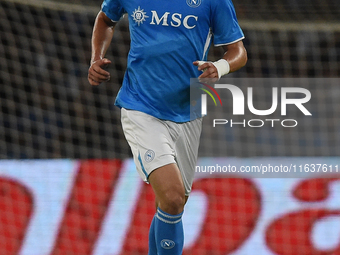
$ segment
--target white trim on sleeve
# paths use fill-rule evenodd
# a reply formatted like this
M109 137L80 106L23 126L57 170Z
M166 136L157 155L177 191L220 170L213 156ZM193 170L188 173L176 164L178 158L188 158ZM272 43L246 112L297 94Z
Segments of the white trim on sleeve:
M214 44L215 47L217 47L225 45L229 45L235 43L244 39L245 37L244 36L234 41L227 43L218 44Z

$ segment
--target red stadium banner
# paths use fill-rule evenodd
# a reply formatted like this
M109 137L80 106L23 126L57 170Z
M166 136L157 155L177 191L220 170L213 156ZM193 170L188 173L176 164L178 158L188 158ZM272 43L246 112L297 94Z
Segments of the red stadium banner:
M134 168L132 160L90 160L86 161L66 160L31 160L27 161L0 161L0 254L46 255L50 254L115 255L128 255L147 254L148 227L155 212L154 197L151 187L141 181ZM199 175L194 184L192 193L185 210L183 218L186 240L183 255L191 254L202 255L207 254L224 255L228 254L295 255L313 254L318 255L333 255L340 254L340 173L335 173L332 178L323 178L310 174L309 178L230 178L220 173ZM222 159L229 164L231 159Z

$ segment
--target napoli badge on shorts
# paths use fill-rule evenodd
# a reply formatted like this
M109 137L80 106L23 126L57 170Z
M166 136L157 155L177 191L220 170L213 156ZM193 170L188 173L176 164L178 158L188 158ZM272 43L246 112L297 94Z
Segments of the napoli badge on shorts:
M144 156L144 158L146 162L150 162L154 159L155 155L155 152L153 150L150 150L146 151L146 152Z
M200 6L202 0L186 0L187 5L190 7L195 8L199 6Z

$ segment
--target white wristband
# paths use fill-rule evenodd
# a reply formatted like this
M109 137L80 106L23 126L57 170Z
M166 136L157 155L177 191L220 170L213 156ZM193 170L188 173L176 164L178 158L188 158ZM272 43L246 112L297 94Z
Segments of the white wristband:
M218 73L218 78L222 78L220 77L227 74L230 72L230 66L228 62L224 59L221 59L215 62L211 62L216 68ZM198 61L198 66L200 66L206 63L211 61ZM204 71L206 70L201 70Z
M215 62L212 62L212 63L216 68L218 72L218 78L222 78L220 77L223 76L229 73L230 71L230 66L226 59L221 59Z

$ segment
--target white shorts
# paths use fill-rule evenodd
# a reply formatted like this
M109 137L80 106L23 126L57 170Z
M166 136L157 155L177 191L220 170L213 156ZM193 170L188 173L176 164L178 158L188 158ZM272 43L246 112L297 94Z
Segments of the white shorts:
M202 118L183 123L177 123L170 121L161 120L145 113L133 110L129 110L122 108L121 113L121 120L125 136L131 148L138 173L145 182L148 182L148 177L152 171L162 166L172 163L176 163L181 173L185 189L186 196L190 193L193 181L197 159L199 143L202 127Z

